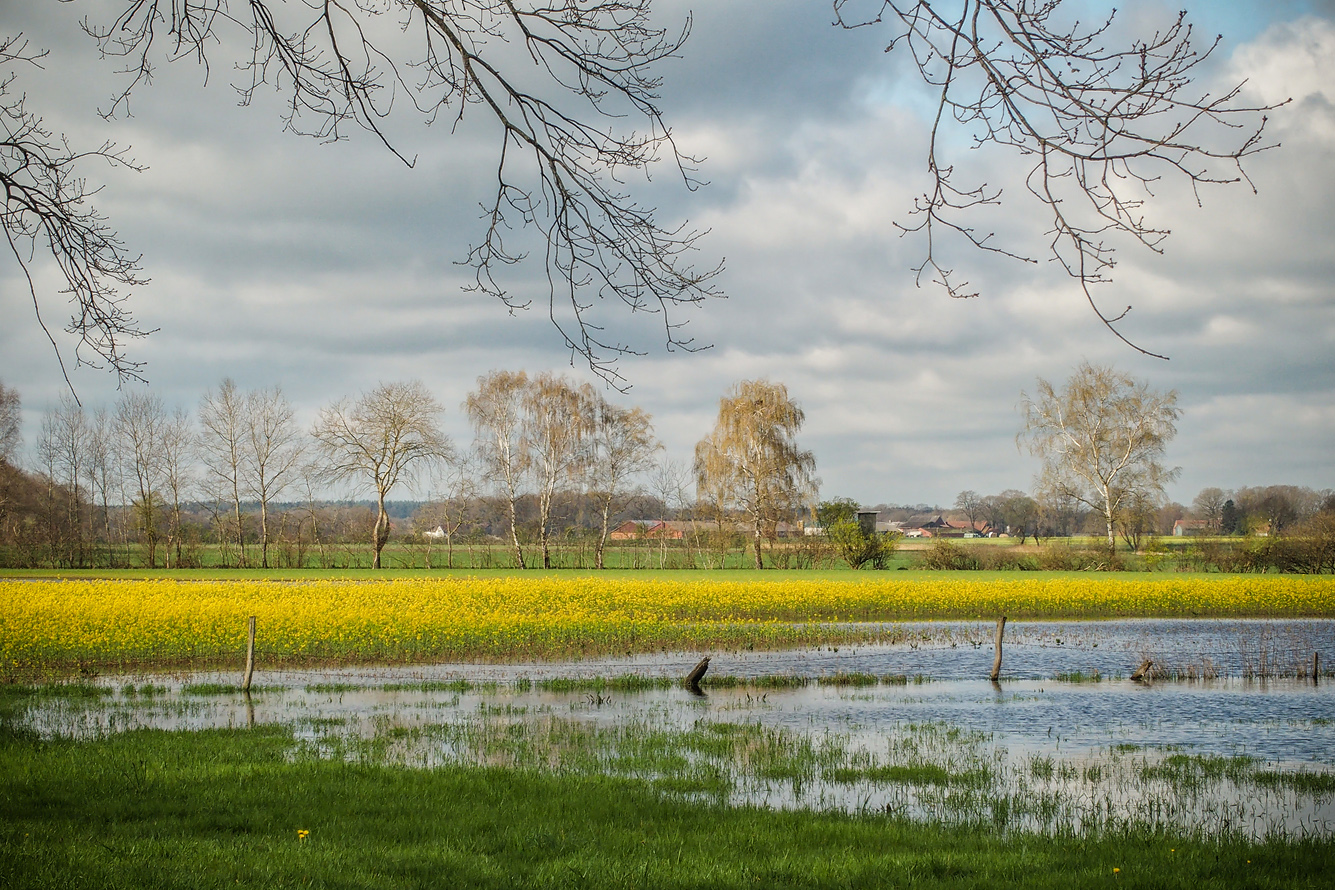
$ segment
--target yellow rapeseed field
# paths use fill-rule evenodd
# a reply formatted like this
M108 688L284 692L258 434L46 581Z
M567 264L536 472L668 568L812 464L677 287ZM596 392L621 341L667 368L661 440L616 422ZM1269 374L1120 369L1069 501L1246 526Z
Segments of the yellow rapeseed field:
M872 577L846 580L764 579L746 581L525 577L389 580L239 581L118 580L0 581L0 677L76 669L232 663L244 649L246 616L257 616L261 656L267 664L405 662L481 659L552 658L579 654L743 647L769 648L825 642L868 641L893 637L893 630L856 623L959 618L1256 617L1335 617L1335 577L1306 577L1177 575L1136 578L1099 576L997 579Z

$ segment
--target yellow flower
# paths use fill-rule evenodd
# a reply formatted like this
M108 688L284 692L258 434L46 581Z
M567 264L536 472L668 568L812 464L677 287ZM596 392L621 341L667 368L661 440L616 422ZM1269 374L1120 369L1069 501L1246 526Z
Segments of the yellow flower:
M303 829L298 829L297 834L299 841L306 841L310 833L309 830Z
M1120 868L1118 867L1114 867L1113 870L1114 874L1119 873L1120 873Z

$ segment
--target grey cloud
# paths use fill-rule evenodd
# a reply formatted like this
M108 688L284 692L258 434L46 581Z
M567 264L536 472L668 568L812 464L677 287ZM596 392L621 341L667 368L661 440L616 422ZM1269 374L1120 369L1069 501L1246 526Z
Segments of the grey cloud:
M665 168L638 194L672 220L689 219L714 230L702 244L701 265L726 255L728 299L689 313L694 335L714 348L695 355L662 353L661 318L601 307L611 337L651 351L621 364L634 389L623 401L649 409L672 458L686 461L713 421L719 397L735 379L763 376L784 381L808 411L803 443L816 451L825 492L865 500L950 502L960 489L1028 487L1035 462L1015 448L1019 397L1039 376L1059 381L1082 359L1116 364L1162 388L1178 388L1186 411L1168 460L1185 468L1173 496L1187 502L1201 486L1280 481L1326 487L1335 483L1328 443L1335 437L1335 317L1331 135L1318 127L1323 109L1275 116L1285 146L1249 166L1260 195L1239 188L1207 191L1203 211L1182 191L1164 187L1148 210L1174 230L1162 256L1127 247L1112 284L1096 294L1108 308L1135 304L1124 328L1136 342L1173 356L1167 364L1129 351L1103 330L1079 293L1053 264L1025 265L954 249L950 259L985 295L962 303L911 279L924 245L894 232L923 181L922 130L913 110L885 104L907 90L874 29L850 33L831 27L828 2L731 0L701 8L683 59L664 64L666 112L690 152L697 134L716 159L702 171L714 184L692 195ZM170 403L191 406L225 375L248 387L281 383L307 418L327 402L387 379L422 378L446 406L449 431L459 440L470 436L457 407L478 375L492 368L556 369L596 383L568 354L549 326L541 266L521 265L512 282L536 307L514 319L494 301L460 291L469 271L454 264L478 233L477 206L491 172L492 135L482 126L455 134L407 126L402 133L419 166L409 171L362 133L331 147L283 134L273 97L239 110L221 77L201 93L196 70L175 65L137 100L136 116L107 131L90 117L101 71L83 35L69 32L65 5L21 4L22 19L62 23L54 45L69 54L34 91L54 122L84 137L111 131L151 167L143 175L113 175L99 200L155 280L136 301L138 314L162 331L133 349L148 361L153 386ZM58 396L62 384L35 329L16 270L0 265L0 377L23 392L30 434L42 405ZM1044 224L1016 200L982 222L1007 240L1040 234ZM1024 170L1013 162L970 154L984 179L1013 186ZM90 404L114 399L114 380L85 372L76 379ZM684 11L685 2L662 5L665 22ZM49 317L64 306L53 296L44 304Z

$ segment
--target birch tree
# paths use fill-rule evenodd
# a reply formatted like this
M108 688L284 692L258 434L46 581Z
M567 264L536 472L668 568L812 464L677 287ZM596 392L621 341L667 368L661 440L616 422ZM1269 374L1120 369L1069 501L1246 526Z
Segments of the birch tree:
M191 418L184 409L178 408L166 415L162 428L160 440L164 495L171 497L167 519L167 535L165 560L167 568L180 567L182 559L182 528L183 504L195 485L193 458L196 440Z
M622 408L595 394L591 394L591 428L589 433L588 488L599 511L600 531L595 557L596 568L602 569L611 513L614 505L626 495L629 481L638 474L654 469L656 453L663 448L654 435L651 416L639 408Z
M580 479L588 459L586 444L593 427L591 395L588 391L581 392L564 377L547 372L532 378L523 391L523 445L534 481L538 499L538 520L539 543L543 568L551 568L550 539L551 510L554 496L563 484L568 485Z
M116 476L113 419L104 407L93 412L88 422L87 455L84 471L91 503L99 506L102 533L109 552L109 559L114 567L115 561L110 546L113 542L110 499L116 485Z
M0 463L10 463L20 444L21 416L21 401L18 391L5 385L0 380Z
M464 406L474 430L475 448L485 470L487 479L501 491L507 505L510 534L517 567L523 569L526 565L517 527L517 504L529 463L523 437L523 398L528 385L526 372L493 371L478 378L476 390L468 395Z
M1163 393L1151 389L1147 383L1107 366L1096 366L1085 362L1059 389L1040 377L1035 395L1022 394L1024 426L1016 440L1043 461L1036 487L1048 498L1075 500L1098 512L1104 519L1110 559L1115 553L1115 525L1122 510L1138 498L1163 497L1165 484L1176 477L1178 470L1165 467L1161 460L1168 443L1176 433L1175 421L1181 415L1175 390Z

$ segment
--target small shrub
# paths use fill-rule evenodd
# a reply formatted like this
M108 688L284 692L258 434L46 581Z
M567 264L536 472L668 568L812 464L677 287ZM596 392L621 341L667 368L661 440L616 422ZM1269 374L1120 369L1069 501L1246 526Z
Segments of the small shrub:
M936 570L977 570L981 567L977 556L958 545L953 544L945 539L935 539L924 555L924 564L926 568Z

